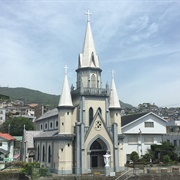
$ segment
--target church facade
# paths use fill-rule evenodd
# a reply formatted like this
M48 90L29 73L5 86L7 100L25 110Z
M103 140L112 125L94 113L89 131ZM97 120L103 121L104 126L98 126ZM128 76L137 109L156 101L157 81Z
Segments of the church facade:
M99 65L98 55L96 53L90 22L88 17L83 49L79 56L78 62L76 87L69 87L67 73L67 68L65 68L65 75L61 95L57 109L52 110L46 113L36 120L36 126L38 131L43 131L34 137L35 149L35 160L51 168L55 173L62 174L80 174L92 172L92 170L98 168L103 169L105 165L103 156L107 153L110 155L110 164L109 164L111 171L117 172L124 168L123 155L123 136L121 132L121 117L120 113L121 109L113 75L112 76L111 88L107 84L103 89L102 84L101 75L102 71Z

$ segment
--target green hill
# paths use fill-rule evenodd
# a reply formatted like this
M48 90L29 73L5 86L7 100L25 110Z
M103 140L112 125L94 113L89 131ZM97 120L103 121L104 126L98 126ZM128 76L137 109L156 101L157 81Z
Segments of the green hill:
M9 96L11 100L21 100L25 102L26 103L36 103L44 105L48 105L52 108L57 107L59 99L59 96L55 95L53 95L45 93L35 90L33 90L25 88L16 88L0 87L0 94L4 95Z
M35 90L33 90L25 88L16 88L0 87L0 93L1 95L10 96L8 97L12 100L21 100L28 104L29 103L36 103L44 105L49 105L51 109L57 107L59 100L60 96L56 95L53 95L45 93ZM122 108L132 108L133 106L129 104L125 103L124 104L121 100L120 103Z

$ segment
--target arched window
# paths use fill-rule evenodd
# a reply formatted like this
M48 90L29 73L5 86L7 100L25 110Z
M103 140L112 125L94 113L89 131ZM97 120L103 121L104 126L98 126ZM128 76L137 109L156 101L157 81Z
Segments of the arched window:
M56 127L58 127L58 121L56 121Z
M53 125L51 121L50 126L51 129Z
M51 161L51 148L49 144L48 153L48 163L52 162Z
M37 157L38 162L40 159L40 155L39 144L38 146L38 150L37 154L38 152Z
M95 74L92 74L91 77L91 88L96 88L96 78Z
M89 124L90 126L93 120L93 108L91 108L93 107L89 108Z
M101 115L102 113L102 111L100 107L98 109L100 113Z
M42 159L43 163L45 159L45 149L43 144L43 150L42 157L43 155Z

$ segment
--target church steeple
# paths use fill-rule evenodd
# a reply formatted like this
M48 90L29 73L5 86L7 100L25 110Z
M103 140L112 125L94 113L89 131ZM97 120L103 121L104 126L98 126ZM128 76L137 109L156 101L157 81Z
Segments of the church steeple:
M69 85L67 75L67 69L68 67L66 66L64 67L65 71L64 81L63 85L60 99L58 107L66 106L71 107L73 106L72 102L72 98L71 97Z
M85 36L83 48L82 53L80 53L79 59L79 63L78 68L88 67L92 67L99 68L99 64L98 57L96 54L96 53L93 37L91 29L90 21L90 17L91 13L89 11L89 9L87 13L85 13L87 16L87 26Z
M120 108L120 105L117 91L114 80L114 72L112 69L112 78L111 87L109 101L109 108Z

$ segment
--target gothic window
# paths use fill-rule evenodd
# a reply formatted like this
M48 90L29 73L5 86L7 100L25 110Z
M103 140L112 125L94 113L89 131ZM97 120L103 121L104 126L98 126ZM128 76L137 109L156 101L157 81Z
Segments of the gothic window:
M93 107L89 108L89 124L90 126L93 120L93 108L91 108Z
M54 127L53 126L52 121L50 124L50 128Z
M56 121L56 127L58 127L58 121Z
M40 153L39 146L38 144L38 150L37 154L38 152L37 156L38 162L40 159L40 155L39 157Z
M45 160L45 149L43 144L43 150L42 157L43 155L42 160L43 163Z
M48 163L52 162L51 161L51 148L49 144L48 153Z
M102 111L100 107L98 109L100 113L101 115L102 113Z
M91 86L92 88L96 88L96 78L95 74L92 74L91 77Z
M98 149L102 149L102 148L99 142L98 141L94 141L90 148L91 150Z

